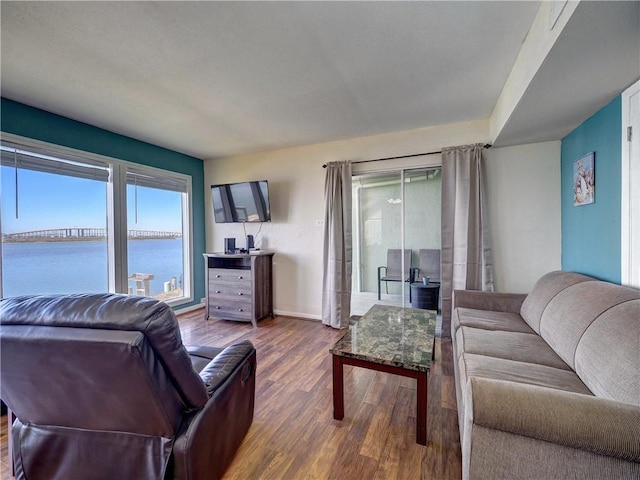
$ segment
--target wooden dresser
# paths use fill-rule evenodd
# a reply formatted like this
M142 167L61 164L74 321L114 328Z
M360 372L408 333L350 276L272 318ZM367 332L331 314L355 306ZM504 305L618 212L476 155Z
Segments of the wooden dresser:
M257 328L257 321L269 315L273 317L272 282L272 261L273 253L262 252L255 254L226 254L220 253L204 254L207 293L206 298L206 319L212 318L250 322Z

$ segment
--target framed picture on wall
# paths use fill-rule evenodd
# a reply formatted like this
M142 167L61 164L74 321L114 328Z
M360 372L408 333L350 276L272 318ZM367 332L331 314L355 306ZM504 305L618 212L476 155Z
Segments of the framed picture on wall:
M591 152L577 159L573 163L573 190L574 206L581 206L594 203L595 199L595 152Z

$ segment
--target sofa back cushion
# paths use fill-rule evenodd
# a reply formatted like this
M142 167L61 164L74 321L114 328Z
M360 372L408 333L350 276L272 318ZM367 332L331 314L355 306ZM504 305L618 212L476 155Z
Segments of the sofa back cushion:
M107 330L87 328L23 325L2 325L0 332L2 359L0 366L2 398L25 425L56 426L75 430L75 437L84 436L89 443L96 435L85 432L116 431L149 436L172 438L182 419L183 402L143 333L137 331Z
M587 281L594 281L593 277L571 272L555 271L547 274L540 278L530 293L524 301L521 307L520 313L522 317L536 333L540 334L540 322L544 311L548 304L558 293L575 284Z
M581 338L587 329L600 315L619 304L638 298L638 290L602 281L587 281L572 285L559 292L549 303L543 313L540 324L540 335L569 366L575 370L575 359L576 349ZM618 347L608 344L609 348L613 349Z
M0 325L21 325L39 327L45 326L128 331L137 331L143 334L168 375L187 408L202 408L208 400L206 388L197 372L193 369L190 358L183 344L177 319L168 305L153 298L113 294L72 294L13 297L0 300Z
M587 328L579 342L575 354L575 371L592 392L597 396L640 406L640 299L635 299L615 306L603 313Z

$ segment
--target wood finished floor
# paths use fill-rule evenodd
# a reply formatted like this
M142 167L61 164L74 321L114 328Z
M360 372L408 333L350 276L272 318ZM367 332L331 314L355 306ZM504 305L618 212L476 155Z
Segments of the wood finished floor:
M415 444L416 380L345 365L344 375L345 403L345 419L340 421L333 420L331 356L328 350L344 333L324 326L319 322L285 317L262 320L256 330L249 324L224 321L204 321L202 309L179 317L184 344L225 346L242 339L250 339L257 348L256 406L253 424L225 475L224 480L275 479L402 479L461 479L461 459L454 388L451 340L436 338L436 360L430 372L428 388L428 442L426 447ZM0 426L0 476L3 480L10 479L7 461L7 416L2 416Z

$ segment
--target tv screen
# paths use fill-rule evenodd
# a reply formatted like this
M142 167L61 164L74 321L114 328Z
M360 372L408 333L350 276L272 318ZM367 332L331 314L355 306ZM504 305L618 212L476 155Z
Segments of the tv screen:
M216 223L257 222L262 222L271 221L270 212L268 188L268 181L259 181L214 185L211 186L212 192L212 198L214 213L214 219Z

